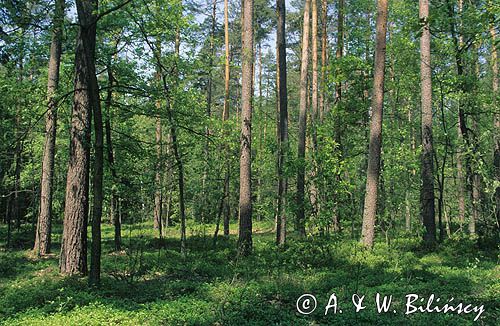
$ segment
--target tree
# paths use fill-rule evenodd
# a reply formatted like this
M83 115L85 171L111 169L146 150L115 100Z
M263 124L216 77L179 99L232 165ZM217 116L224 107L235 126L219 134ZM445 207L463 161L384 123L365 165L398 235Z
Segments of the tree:
M278 205L276 219L276 243L279 245L284 245L286 241L286 197L288 185L288 181L285 173L285 169L287 160L288 146L288 109L287 78L285 25L286 15L285 0L277 0L276 4L277 10L277 48L278 102L279 106L278 123Z
M70 138L70 147L67 177L63 232L60 259L60 273L69 274L87 274L87 237L90 151L90 119L95 106L99 98L95 70L96 21L98 5L96 0L76 0L79 27L75 52L75 76Z
M322 0L322 10L321 17L322 25L321 62L320 92L319 109L320 121L323 121L324 113L327 107L327 90L326 81L327 61L328 47L327 24L327 16L328 4L327 0Z
M305 173L305 156L306 134L307 112L307 106L308 90L307 85L308 63L309 47L310 13L310 0L305 0L303 23L302 46L301 66L300 75L300 100L299 109L298 154L297 190L297 201L296 230L301 236L305 236L305 210L304 203Z
M374 70L374 78L371 109L372 113L370 127L370 134L368 158L366 190L363 215L363 219L361 240L364 245L369 248L373 247L374 235L374 228L377 209L377 203L378 185L380 173L381 148L382 144L382 123L383 113L384 91L385 62L386 52L386 40L388 5L388 0L377 0L376 42Z
M224 99L222 119L223 121L227 121L229 118L229 98L230 68L230 59L229 36L229 18L228 0L224 0L224 31L225 57L224 90ZM224 236L229 236L229 231L230 213L229 202L230 164L228 159L226 159L225 167L224 184L223 202L224 220Z
M62 33L64 17L65 0L56 0L54 12L52 36L48 73L47 92L47 100L48 104L45 131L45 141L42 166L42 173L40 185L40 211L38 219L35 238L34 251L39 255L45 255L50 253L51 237L52 208L55 145L57 126L57 105L55 97L58 88L59 80L59 72L62 48Z
M251 253L252 247L252 202L251 179L251 143L252 109L253 53L253 0L244 0L242 11L242 48L241 53L242 57L241 98L242 102L241 117L240 161L240 183L239 206L239 232L238 245L240 254L247 255Z
M433 161L433 143L432 120L432 92L431 71L430 38L429 15L429 0L419 0L419 15L422 33L420 40L420 56L421 62L420 66L421 94L422 138L421 171L421 178L422 182L421 189L421 214L423 223L425 228L424 239L428 245L434 244L436 240L436 234L435 215Z

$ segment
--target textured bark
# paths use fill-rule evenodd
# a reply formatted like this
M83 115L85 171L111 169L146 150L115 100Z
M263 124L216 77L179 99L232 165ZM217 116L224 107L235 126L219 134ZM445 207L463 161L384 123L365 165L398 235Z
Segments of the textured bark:
M70 137L70 148L66 190L65 209L60 261L60 272L69 275L87 273L87 234L88 212L90 137L90 122L95 98L99 94L92 94L93 89L92 82L95 77L95 56L96 22L97 0L76 0L79 25L75 54L75 76L72 115Z
M305 159L306 137L307 111L308 90L307 85L308 62L309 50L310 15L310 0L305 0L303 23L302 48L300 82L300 90L298 138L298 161L299 163L297 175L297 211L295 228L299 235L305 236L305 214L304 199L305 177Z
M377 203L378 185L380 173L381 148L382 144L382 124L383 112L384 90L385 62L386 52L386 40L388 5L388 0L377 0L376 41L374 71L374 80L372 98L372 112L370 128L370 135L367 174L365 202L364 206L361 241L364 245L369 248L373 247L375 221L377 209Z
M288 181L285 172L285 168L287 160L288 148L288 118L287 85L286 50L285 26L286 14L285 0L277 0L276 4L277 8L277 76L279 114L278 117L278 144L279 148L278 159L278 200L276 222L276 243L279 245L284 245L286 241L286 197L288 186Z
M253 0L243 0L242 17L242 79L241 95L242 100L241 119L240 168L239 218L239 237L238 241L239 253L242 255L247 255L251 253L252 249L252 207L251 174L251 136L252 110L253 50Z
M432 94L431 71L430 43L429 12L429 4L428 0L419 0L419 15L422 28L422 35L420 41L420 54L421 64L420 68L421 76L421 104L422 126L422 156L421 177L422 181L421 196L421 210L422 220L425 228L424 239L427 244L431 245L435 243L436 239L435 210L434 185L433 146L432 123Z
M491 42L492 46L491 51L492 83L492 87L494 99L494 106L496 109L494 116L493 123L494 151L494 156L493 160L494 166L494 177L496 181L500 182L500 115L498 112L498 102L499 104L498 95L499 78L498 75L498 56L496 46L496 32L493 23L491 23L489 29L491 37ZM500 218L500 186L497 186L495 190L495 199L496 205L495 214L496 220L498 225Z
M92 238L91 255L90 278L90 283L96 285L100 284L100 278L101 242L101 229L103 196L103 169L104 165L103 150L103 129L102 114L99 96L99 90L95 73L90 76L91 82L91 92L93 104L94 136L94 156L93 179L93 199L92 222Z
M63 0L56 0L53 21L53 25L48 72L47 95L48 109L46 118L45 133L45 142L43 154L41 183L40 188L40 213L38 219L35 238L34 250L36 254L43 255L50 254L51 236L52 206L54 165L56 132L57 128L57 104L55 98L59 82L59 72L62 47L61 48L65 1Z

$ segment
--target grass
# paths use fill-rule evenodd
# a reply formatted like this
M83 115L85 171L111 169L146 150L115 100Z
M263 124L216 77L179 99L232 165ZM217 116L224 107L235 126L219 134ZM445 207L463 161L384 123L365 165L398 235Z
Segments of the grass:
M362 251L357 242L339 237L299 240L291 238L287 248L278 250L273 243L272 227L270 223L258 222L254 225L254 254L249 257L236 257L236 234L227 239L219 238L215 249L212 243L212 228L198 225L189 230L188 255L183 258L179 252L178 229L169 229L167 236L162 242L155 238L151 224L125 225L123 231L124 252L112 252L112 226L103 225L102 284L100 288L89 288L86 278L63 277L58 274L57 255L41 259L31 256L30 229L26 228L15 234L14 249L7 251L0 249L0 324L7 325L280 325L394 325L402 324L421 325L470 325L474 324L495 325L500 315L500 273L497 250L481 251L469 240L462 238L448 240L433 252L424 251L415 238L403 238L393 241L390 246L378 242L372 252ZM405 316L405 294L414 293L427 297L433 293L444 301L452 297L459 301L485 306L485 311L477 322L473 322L475 314L416 313ZM296 301L304 292L316 295L318 307L312 314L302 315L297 312ZM374 297L376 293L394 296L390 313L376 313ZM333 309L325 316L325 307L332 292L336 294L342 313L333 314ZM350 298L355 293L366 296L365 309L356 314ZM57 254L60 237L55 237L53 251ZM5 239L6 229L0 225L0 239ZM60 232L56 225L55 234Z

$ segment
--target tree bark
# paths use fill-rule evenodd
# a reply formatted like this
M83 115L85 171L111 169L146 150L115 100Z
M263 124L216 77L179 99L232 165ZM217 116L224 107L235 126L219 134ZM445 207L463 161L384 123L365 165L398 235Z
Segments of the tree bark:
M305 236L305 210L304 203L305 173L305 159L306 137L307 111L308 90L307 85L308 63L309 47L310 15L310 0L305 0L303 23L302 48L301 64L300 83L299 121L298 142L298 161L297 184L297 210L295 230L301 236Z
M69 275L80 274L87 275L87 240L89 177L90 145L90 133L91 117L96 97L98 100L98 93L92 94L92 92L98 91L93 84L95 77L96 14L98 6L97 0L76 0L79 25L75 55L75 76L72 115L70 137L70 148L67 178L64 221L60 260L60 273Z
M51 43L48 73L47 96L48 109L47 113L45 131L45 141L42 165L42 173L40 187L40 213L38 219L35 237L34 251L38 255L45 255L50 253L51 237L52 206L53 190L53 183L56 133L57 129L57 104L55 98L59 82L59 75L60 61L62 50L62 38L65 4L65 0L56 0L53 21L52 39Z
M419 15L422 28L422 35L420 41L420 54L421 64L420 68L421 90L422 138L422 156L421 177L422 181L421 194L421 210L422 220L425 228L424 241L429 245L433 245L436 240L435 209L434 184L433 147L432 122L432 94L431 71L430 43L429 12L429 0L419 0Z
M285 0L277 0L276 4L277 8L277 47L278 103L279 107L278 124L278 146L279 150L278 157L278 200L276 222L276 243L283 246L286 242L286 198L288 186L288 181L285 172L285 167L287 163L288 145L288 113L287 90L286 44L285 31L286 12Z
M388 0L377 0L376 40L374 78L372 101L372 114L370 128L370 136L368 160L366 188L362 228L361 242L368 248L373 247L374 237L374 230L377 207L378 181L379 183L382 139L382 128L384 89L386 46L386 40L388 5Z
M239 207L239 232L238 247L240 255L247 255L251 253L252 249L252 202L251 179L251 135L252 112L253 48L253 8L254 4L253 0L243 0L242 17L242 94L241 127L240 160L240 184Z

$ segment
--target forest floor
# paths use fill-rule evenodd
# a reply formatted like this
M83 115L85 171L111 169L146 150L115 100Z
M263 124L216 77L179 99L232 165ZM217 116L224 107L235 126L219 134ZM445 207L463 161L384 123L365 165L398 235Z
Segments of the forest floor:
M57 258L60 236L53 238L53 256L41 259L31 255L31 227L14 234L14 250L3 250L5 243L0 243L0 324L7 325L254 325L465 325L496 325L500 315L500 272L497 247L488 252L480 250L469 239L448 239L433 252L423 250L415 238L402 238L392 241L390 245L378 241L372 253L361 250L357 241L339 237L318 237L301 241L291 238L286 249L275 248L271 223L257 222L254 226L254 253L249 257L237 257L235 234L228 239L219 238L216 247L213 246L212 228L197 226L188 232L188 255L181 257L178 229L169 229L163 243L155 239L151 224L123 225L124 252L113 253L113 226L103 225L102 285L99 289L89 287L86 278L67 278L59 276ZM464 313L429 313L417 312L406 315L406 294L417 294L426 300L418 304L425 306L430 295L441 298L441 306L454 296L454 304L461 302L477 307L484 305L484 311L476 322L472 321L479 312ZM314 294L317 299L317 309L309 315L298 314L296 301L304 293ZM377 313L375 297L377 292L384 296L393 295L392 304L388 312ZM366 295L363 304L366 308L356 313L351 299L353 294ZM338 303L337 312L331 307L325 316L325 309L331 294L335 294ZM5 239L6 227L0 225L0 239ZM60 234L60 226L56 226L53 234ZM306 309L307 303L298 307Z

